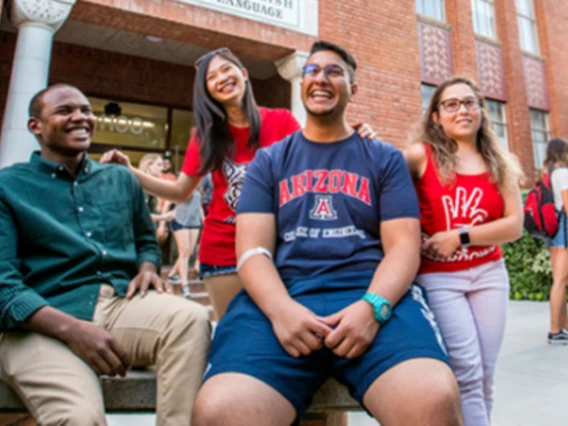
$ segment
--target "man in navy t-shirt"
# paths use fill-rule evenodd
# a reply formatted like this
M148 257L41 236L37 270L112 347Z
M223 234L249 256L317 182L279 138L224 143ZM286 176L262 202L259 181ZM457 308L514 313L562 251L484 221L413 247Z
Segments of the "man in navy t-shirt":
M316 42L304 67L301 87L302 99L308 114L306 128L269 147L258 151L247 172L237 211L237 252L239 274L245 290L235 297L217 328L204 384L194 410L193 425L288 425L304 414L314 393L331 376L346 384L354 398L383 424L418 425L461 425L458 390L438 327L419 287L411 285L419 266L420 244L419 208L413 185L401 153L396 148L378 141L361 139L346 123L346 106L358 89L354 79L356 64L352 56L339 46L326 42Z

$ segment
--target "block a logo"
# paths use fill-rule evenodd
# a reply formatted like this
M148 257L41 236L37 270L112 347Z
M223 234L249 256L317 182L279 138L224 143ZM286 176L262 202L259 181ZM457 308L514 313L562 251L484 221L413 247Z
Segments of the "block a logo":
M337 220L337 211L333 207L333 197L330 195L316 195L314 206L311 210L309 215L310 219L330 221L331 220Z

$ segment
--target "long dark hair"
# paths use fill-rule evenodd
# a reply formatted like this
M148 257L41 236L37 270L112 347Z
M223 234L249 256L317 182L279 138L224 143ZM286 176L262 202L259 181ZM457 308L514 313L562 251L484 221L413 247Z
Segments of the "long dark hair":
M218 56L234 64L240 69L245 68L238 58L227 48L222 48L210 52L196 62L196 75L194 83L193 110L196 130L200 143L200 154L201 166L199 172L203 173L220 168L225 157L232 157L234 153L234 141L233 136L228 126L226 111L220 103L212 98L207 89L206 78L208 67L214 57ZM245 91L242 101L242 108L247 118L249 125L249 135L247 145L253 151L259 147L260 115L249 78L245 82Z

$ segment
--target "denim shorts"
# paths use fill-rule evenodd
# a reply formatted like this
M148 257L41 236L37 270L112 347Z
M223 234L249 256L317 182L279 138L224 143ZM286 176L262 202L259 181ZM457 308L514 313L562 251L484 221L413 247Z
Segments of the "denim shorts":
M199 229L202 227L198 225L197 226L185 225L184 225L174 219L170 223L170 227L173 232L180 231L178 230L193 229Z
M545 246L548 248L557 247L564 248L568 248L567 241L568 228L565 227L567 226L566 219L566 214L562 213L559 217L559 224L557 233L551 238L547 238L545 241Z
M202 279L205 277L211 277L221 275L232 274L237 272L236 265L224 266L218 266L201 263L200 262L199 278Z

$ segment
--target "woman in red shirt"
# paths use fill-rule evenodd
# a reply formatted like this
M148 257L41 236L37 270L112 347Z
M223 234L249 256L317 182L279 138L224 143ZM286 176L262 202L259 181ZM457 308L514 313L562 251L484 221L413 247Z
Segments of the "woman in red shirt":
M423 120L420 139L406 150L405 156L414 181L421 208L421 225L423 233L421 267L417 281L427 289L429 302L446 342L451 362L460 388L465 426L490 426L494 368L504 334L509 287L508 277L499 244L515 240L521 236L523 217L519 185L521 174L518 164L499 144L493 132L485 100L479 88L469 79L456 77L442 83L434 93Z
M242 287L236 272L235 241L235 212L246 170L257 149L273 144L300 129L300 125L288 110L263 108L256 105L248 73L236 56L225 47L208 53L197 60L193 105L195 128L192 132L181 173L175 182L154 179L131 166L126 156L116 150L110 151L103 156L100 162L117 162L127 165L138 178L144 191L177 203L185 201L199 184L201 177L211 170L213 183L213 197L204 224L199 253L200 271L217 317L223 316L230 301ZM357 124L361 137L375 136L369 125Z

